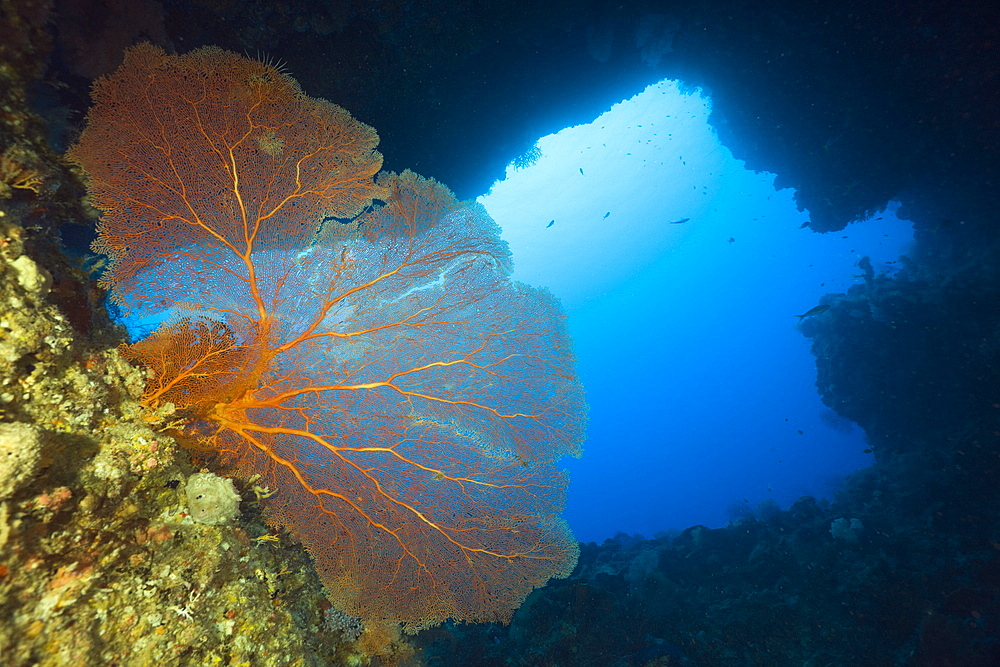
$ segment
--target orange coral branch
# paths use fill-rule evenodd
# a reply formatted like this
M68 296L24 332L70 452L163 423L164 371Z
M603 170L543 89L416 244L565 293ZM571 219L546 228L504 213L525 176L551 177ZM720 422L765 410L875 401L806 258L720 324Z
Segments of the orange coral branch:
M86 130L69 154L89 172L91 199L104 213L95 247L112 258L105 280L115 300L127 310L167 310L173 322L124 352L154 371L143 401L155 407L169 402L201 429L190 446L216 452L219 469L245 480L260 474L279 493L268 501L269 522L286 526L311 552L337 607L372 622L398 621L413 629L445 620L506 620L530 589L573 568L577 546L560 518L566 479L554 462L579 447L585 410L558 304L547 294L510 281L508 252L482 208L457 202L446 187L408 172L373 178L381 164L375 133L338 107L305 96L295 82L269 65L209 47L176 58L143 44L130 50L117 73L98 82Z
M13 188L30 190L36 194L40 194L40 188L42 184L42 180L37 171L25 167L4 152L0 157L0 182L4 183Z

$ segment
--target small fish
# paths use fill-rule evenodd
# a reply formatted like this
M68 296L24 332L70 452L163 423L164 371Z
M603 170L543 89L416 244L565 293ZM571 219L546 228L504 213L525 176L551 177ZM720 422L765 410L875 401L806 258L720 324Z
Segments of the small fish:
M610 211L604 214L603 219L605 219L610 215Z
M678 220L672 221L671 220L669 224L682 224L687 222L691 219L687 217Z
M829 305L824 304L822 305L818 305L812 308L806 312L800 315L796 315L800 321L805 318L810 317L821 314L825 312L830 309Z
M731 237L730 237L728 241L730 244L735 242L735 238Z
M548 228L552 226L554 224L555 220L553 218L546 226L546 228Z
M808 227L810 223L810 221L804 221L799 227L799 229L803 229Z
M583 174L584 176L584 170L581 168L579 168L579 170L582 176Z

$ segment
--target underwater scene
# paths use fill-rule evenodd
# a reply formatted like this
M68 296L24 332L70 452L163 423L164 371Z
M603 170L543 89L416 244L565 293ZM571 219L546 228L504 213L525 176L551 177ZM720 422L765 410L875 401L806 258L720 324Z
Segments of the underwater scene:
M0 656L9 665L362 665L519 667L836 666L1000 666L1000 51L1000 7L975 1L567 2L160 0L0 0Z

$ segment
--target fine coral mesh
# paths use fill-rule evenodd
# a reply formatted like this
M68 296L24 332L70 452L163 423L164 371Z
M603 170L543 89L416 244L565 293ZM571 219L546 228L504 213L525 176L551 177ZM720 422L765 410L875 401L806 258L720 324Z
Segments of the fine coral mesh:
M202 259L199 254L221 246L234 255L309 241L323 217L351 218L363 209L378 191L372 180L382 164L374 129L353 119L347 111L330 103L305 96L295 81L264 63L211 47L172 57L153 45L144 44L128 49L123 65L112 75L96 82L86 130L68 155L87 169L91 202L104 212L94 249L109 255L114 262L104 282L119 286L112 296L128 309L135 298L151 299L151 293L170 299L175 292L203 280L215 281L210 258ZM122 283L148 266L171 260L186 252L195 252L187 274L176 272L175 283L162 290L146 283L133 289ZM246 272L233 276L247 280Z
M481 206L457 202L445 186L412 173L374 175L380 163L374 132L333 105L305 97L292 80L266 65L213 48L174 58L148 45L132 48L119 72L98 82L88 127L72 154L91 174L93 202L106 211L97 246L116 260L107 280L117 301L138 311L161 310L172 315L167 325L125 352L153 370L144 400L153 407L172 402L191 425L184 433L191 447L217 452L219 471L275 489L265 505L271 523L285 527L309 549L335 606L368 622L402 622L410 631L446 620L505 622L531 589L573 569L578 547L561 518L567 480L554 461L580 447L586 410L558 303L547 293L510 280L510 252Z

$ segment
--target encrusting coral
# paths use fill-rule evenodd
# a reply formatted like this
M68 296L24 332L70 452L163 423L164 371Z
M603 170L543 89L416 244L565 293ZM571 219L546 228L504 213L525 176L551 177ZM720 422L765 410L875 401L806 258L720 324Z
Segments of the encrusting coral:
M361 654L342 645L341 636L324 630L322 613L328 606L307 557L299 550L257 538L268 534L253 512L241 525L203 525L190 516L184 481L193 475L185 454L161 431L162 417L138 404L147 376L113 350L95 349L70 326L64 315L48 301L46 290L26 289L17 266L25 233L0 206L0 455L0 653L9 665L208 664L214 661L249 664L262 656L272 664L339 664Z
M25 29L17 14L34 3L5 3L0 13L0 99L4 108L0 137L3 153L20 167L4 167L19 185L34 185L27 165L42 179L38 188L12 188L0 197L0 655L7 666L234 664L312 665L366 664L374 653L399 656L405 647L384 643L370 651L325 625L329 605L305 551L269 533L261 520L250 489L238 524L206 525L193 521L185 495L186 481L198 471L162 428L169 423L169 410L152 411L138 402L148 379L144 371L125 361L114 347L123 340L99 307L102 297L81 269L56 250L54 229L65 223L90 224L79 201L80 185L45 143L45 125L28 110L26 89L45 67L44 18L32 20L40 32Z

